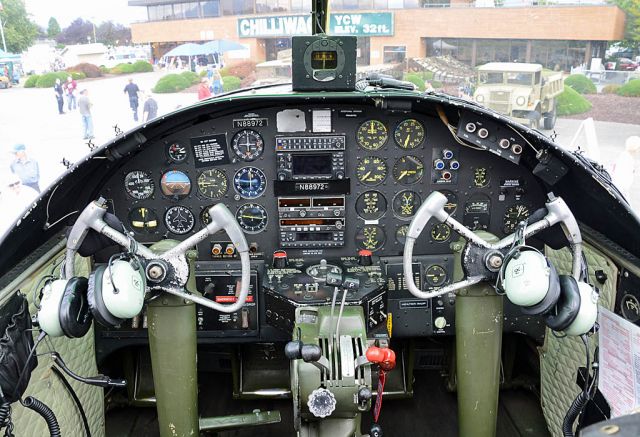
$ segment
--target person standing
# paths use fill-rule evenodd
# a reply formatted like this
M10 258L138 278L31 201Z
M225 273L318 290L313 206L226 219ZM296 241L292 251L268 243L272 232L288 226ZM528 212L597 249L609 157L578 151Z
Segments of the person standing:
M157 103L151 94L151 93L146 94L146 98L143 109L143 122L147 122L157 117L158 107Z
M208 82L206 78L202 78L202 79L198 88L198 100L203 100L208 98L212 95L208 85Z
M57 102L59 114L65 114L64 110L64 92L60 79L56 79L56 81L54 85L54 89L55 95Z
M640 153L640 136L629 136L625 143L625 150L619 154L613 165L611 173L613 182L625 198L629 201L631 201L631 189L634 181L636 168L636 159Z
M84 134L84 139L90 139L94 138L93 131L93 124L92 119L91 108L93 105L88 96L88 91L89 90L85 89L80 93L81 95L78 101L78 107L82 118Z
M124 89L124 93L128 94L130 106L133 112L134 121L138 121L138 116L137 112L139 104L138 94L140 90L137 84L134 83L132 78L129 78L129 82Z
M217 95L222 93L223 91L223 80L218 70L217 69L213 72L212 89L213 95Z
M13 150L15 157L12 163L10 164L10 168L13 174L17 175L23 185L32 189L39 193L40 193L39 180L40 176L38 162L29 158L26 152L26 148L24 144L14 144Z
M72 76L68 76L66 81L64 85L64 89L67 96L68 102L68 110L70 111L77 108L77 104L76 97L77 81L73 80Z

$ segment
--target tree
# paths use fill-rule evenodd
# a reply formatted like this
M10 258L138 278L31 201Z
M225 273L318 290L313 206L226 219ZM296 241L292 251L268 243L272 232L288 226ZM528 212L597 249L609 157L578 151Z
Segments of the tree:
M54 38L61 33L61 28L58 22L55 17L51 17L49 20L47 30L47 36L50 38Z
M25 50L31 46L35 40L38 33L38 26L28 18L25 5L23 0L2 0L2 4L3 8L0 12L0 19L4 28L7 50L14 53L19 53Z
M100 24L96 29L96 35L97 41L110 46L117 45L123 45L131 40L131 29L118 23L113 23L111 20Z
M620 7L625 13L626 17L625 40L623 43L624 46L632 48L637 48L640 44L640 0L614 0L616 5Z
M64 44L82 44L88 42L88 36L92 41L93 37L93 25L90 21L85 21L81 18L76 18L69 26L62 30L60 34L56 37L56 42Z

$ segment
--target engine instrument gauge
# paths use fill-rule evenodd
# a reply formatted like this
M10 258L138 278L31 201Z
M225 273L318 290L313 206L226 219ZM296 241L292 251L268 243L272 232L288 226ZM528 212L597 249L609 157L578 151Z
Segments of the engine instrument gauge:
M261 169L249 166L250 167L243 167L236 172L234 176L234 188L241 197L250 199L259 197L265 192L267 183L265 174Z
M396 181L404 185L411 185L420 181L424 174L424 166L422 162L418 157L411 155L400 157L395 163L393 169L393 176Z
M386 163L383 158L372 156L367 156L359 159L356 169L356 176L359 182L365 185L373 186L378 185L386 179L388 169Z
M158 225L158 221L157 214L152 210L148 208L144 207L137 207L130 211L128 218L131 226L135 231L140 232L152 232L156 230Z
M406 119L397 126L394 132L394 139L398 146L404 149L413 149L419 146L424 141L425 135L425 131L423 126L417 119Z
M166 150L168 155L169 159L175 163L181 163L185 161L187 157L187 148L178 142L175 142L168 145Z
M374 225L366 225L358 230L355 237L356 245L361 249L366 249L372 251L376 251L380 249L385 245L386 237L384 230L380 226Z
M360 125L357 131L356 137L358 145L363 148L369 150L376 150L382 147L386 142L388 138L388 132L384 123L378 120L368 120Z
M465 211L463 220L463 224L472 230L485 230L489 228L490 214L490 203L489 199L483 198L476 198L465 203Z
M490 182L490 177L486 168L481 167L474 169L473 185L477 188L483 188L488 186Z
M447 201L444 206L445 212L446 212L450 215L451 215L456 211L458 204L458 202L456 194L451 191L445 190L441 190L440 192L447 197Z
M154 194L155 187L152 179L150 173L140 170L135 170L126 174L124 180L125 190L130 197L139 200L148 199Z
M428 285L432 287L438 287L442 285L446 282L447 278L447 274L445 270L442 266L435 264L437 265L432 265L427 268L425 272L425 279Z
M194 228L195 222L195 218L192 212L186 207L178 205L170 208L167 211L164 218L165 224L168 230L175 234L182 235L188 233Z
M421 196L417 192L410 190L404 190L395 195L392 202L392 208L395 215L402 219L409 219L416 213L421 204Z
M513 232L518 224L523 221L527 219L530 215L530 211L528 207L524 205L520 204L516 204L509 207L506 211L504 215L503 230L505 234L509 234Z
M244 161L253 161L262 155L264 148L264 141L260 134L253 130L247 129L238 132L233 136L231 144L232 144L232 149L239 158Z
M199 194L210 199L220 199L226 194L228 187L227 179L224 173L217 169L210 169L204 171L198 176L197 183Z
M451 228L445 223L436 223L431 230L431 237L433 241L438 242L446 242L451 236Z
M163 174L161 180L161 190L164 195L180 199L189 195L191 190L191 181L185 173L181 171L172 170Z
M236 220L244 232L252 234L258 233L264 230L268 222L267 212L264 207L258 204L248 203L241 206L236 213Z
M209 213L209 209L214 205L210 205L206 207L200 212L200 213L199 217L202 224L205 226L211 223L211 218Z
M382 217L385 213L387 209L387 201L385 197L382 193L375 191L366 191L359 196L355 206L358 216L365 220L376 220Z
M407 234L408 234L409 227L408 223L397 228L395 235L396 240L399 244L404 245L406 241Z

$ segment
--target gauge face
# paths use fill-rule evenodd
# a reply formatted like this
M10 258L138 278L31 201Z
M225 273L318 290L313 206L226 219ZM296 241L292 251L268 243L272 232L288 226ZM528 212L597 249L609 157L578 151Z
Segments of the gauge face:
M404 245L406 241L407 234L409 229L409 225L405 224L397 228L395 235L396 240L399 244Z
M394 132L394 139L398 146L404 149L413 149L419 146L424 141L425 135L425 131L423 126L417 119L408 119L401 122L396 128Z
M428 285L434 287L438 287L442 285L446 282L447 278L447 274L445 270L442 266L438 265L431 265L426 269L425 273L426 281Z
M232 148L235 153L241 160L248 161L252 161L261 156L264 150L264 143L263 139L259 133L253 130L246 129L236 133L232 139Z
M129 214L129 222L131 226L135 231L140 232L154 232L157 228L158 224L158 220L157 215L154 211L150 209L145 207L137 207L132 210Z
M387 166L383 158L372 156L367 156L359 159L356 169L356 176L359 182L365 185L373 186L378 185L386 179L387 173Z
M438 242L445 242L450 239L451 233L451 228L445 223L436 223L432 228L431 233L431 237L433 241Z
M179 198L183 198L189 195L191 190L191 182L188 176L182 171L171 170L163 174L161 181L161 189L163 194L167 196Z
M503 230L505 234L509 234L513 232L518 224L523 221L527 219L530 215L530 211L528 207L524 205L520 204L516 204L509 207L506 211L504 215Z
M211 218L209 213L209 209L214 205L210 205L206 207L200 212L200 213L199 217L202 224L205 226L211 223Z
M266 177L264 173L261 169L254 167L244 167L237 171L234 177L234 188L242 198L256 198L262 195L266 189Z
M476 188L483 188L488 186L490 182L490 177L488 173L486 168L481 167L474 170L474 174L473 183Z
M384 230L380 226L374 225L366 225L358 230L355 238L358 248L372 251L376 251L380 249L385 245L386 237Z
M236 220L244 232L252 234L254 233L258 233L264 230L268 222L267 212L264 207L258 204L248 203L241 206L236 213Z
M411 185L420 181L424 174L424 166L422 162L418 157L409 155L399 158L395 163L393 169L393 176L396 181L404 185Z
M194 228L195 222L195 218L192 212L187 208L183 206L173 206L166 211L164 221L168 230L175 234L182 235L188 233Z
M405 190L395 194L392 205L393 211L395 215L402 219L408 219L416 213L421 204L421 198L419 194L411 190Z
M175 142L168 145L167 150L167 154L170 160L176 163L181 163L185 161L187 157L187 148L178 142Z
M446 212L450 215L451 215L456 211L458 204L458 202L456 194L450 191L446 190L441 190L440 192L447 197L447 202L444 206L445 212Z
M359 217L363 218L365 220L376 220L382 217L385 213L387 209L387 201L385 197L382 193L375 191L368 191L361 194L356 201L356 211Z
M388 138L388 131L384 124L378 120L369 120L361 124L358 129L356 138L359 146L368 150L376 150L382 147L386 142Z
M132 198L140 200L149 198L153 195L155 188L151 175L147 172L139 170L128 172L124 180L126 193L132 197Z
M465 204L465 209L463 223L465 226L472 230L485 230L489 228L490 214L490 201L487 199L476 199L470 201Z
M222 171L215 169L202 171L198 177L197 181L198 191L201 195L210 199L221 199L226 193L228 188L228 184L226 176Z

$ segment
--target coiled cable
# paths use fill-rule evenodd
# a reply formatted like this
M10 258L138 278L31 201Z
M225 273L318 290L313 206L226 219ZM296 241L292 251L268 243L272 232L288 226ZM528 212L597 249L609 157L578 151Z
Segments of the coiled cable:
M0 405L0 430L5 429L4 437L14 437L13 430L14 427L11 418L11 407L9 403L5 402Z
M37 399L31 396L27 396L24 400L20 400L23 406L32 410L36 412L46 421L49 431L51 437L61 437L60 428L56 417L52 410L46 405Z

